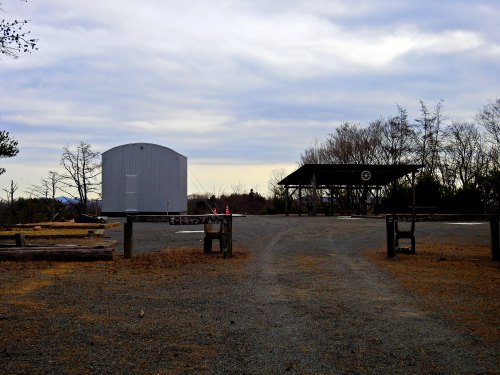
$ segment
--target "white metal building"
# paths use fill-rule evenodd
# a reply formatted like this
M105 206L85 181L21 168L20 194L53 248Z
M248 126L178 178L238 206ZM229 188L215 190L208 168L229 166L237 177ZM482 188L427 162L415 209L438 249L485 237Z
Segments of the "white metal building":
M115 147L102 154L102 214L110 216L123 216L129 214L181 214L187 212L187 158L180 154L164 146L146 143L134 143Z

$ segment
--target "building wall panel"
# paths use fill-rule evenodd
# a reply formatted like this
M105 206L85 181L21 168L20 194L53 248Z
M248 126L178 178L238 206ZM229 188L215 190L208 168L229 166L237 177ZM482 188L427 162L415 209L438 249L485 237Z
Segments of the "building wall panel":
M107 151L102 154L102 163L103 167L102 186L103 213L114 213L125 212L127 208L127 176L137 175L137 213L144 212L159 213L174 212L181 213L187 211L187 158L180 154L166 147L158 145L145 143L135 143L116 147Z

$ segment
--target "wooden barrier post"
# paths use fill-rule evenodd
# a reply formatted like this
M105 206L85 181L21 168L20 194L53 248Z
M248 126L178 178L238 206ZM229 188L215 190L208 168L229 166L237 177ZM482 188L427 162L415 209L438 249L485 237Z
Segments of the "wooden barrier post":
M15 235L15 239L16 247L26 247L25 233L16 233Z
M499 229L499 217L498 215L494 215L490 217L491 242L492 260L500 261L500 241L499 236L500 238Z
M390 258L394 258L396 257L396 253L394 245L394 233L395 235L394 222L395 218L394 215L386 215L386 226L387 248L387 257Z
M127 259L131 258L133 249L133 220L129 217L127 217L127 220L124 226L124 258Z
M228 257L232 257L232 214L229 218L228 231Z
M223 234L223 245L224 259L232 257L232 215L229 215L227 219L223 222L224 227Z

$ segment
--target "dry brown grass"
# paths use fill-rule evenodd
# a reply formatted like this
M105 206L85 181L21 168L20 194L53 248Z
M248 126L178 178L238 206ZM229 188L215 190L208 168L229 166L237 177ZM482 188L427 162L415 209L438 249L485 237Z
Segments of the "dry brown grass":
M162 354L171 357L171 368L154 372L169 374L206 371L206 359L217 356L216 339L204 340L205 335L216 336L215 332L207 331L197 314L186 314L184 309L171 302L170 298L190 303L185 291L175 286L176 282L183 283L197 275L203 275L203 281L214 279L224 274L234 281L251 255L246 251L236 247L232 258L226 260L220 252L205 254L201 248L179 248L135 255L132 259L125 259L120 254L111 262L0 262L0 283L4 287L0 291L0 356L3 349L6 353L17 352L16 347L35 347L37 342L51 342L52 335L66 341L53 361L72 362L72 370L66 373L92 373L78 358L88 354L95 348L119 347L124 350L129 350L125 344L129 340L138 345L138 337L142 338L141 345L154 346L154 342L149 343L149 334L159 324L168 331L168 341L162 344ZM65 339L66 330L74 330L77 326L80 339ZM171 295L157 292L167 286L172 286ZM186 329L202 333L201 339L198 335L186 336ZM145 312L144 318L137 316L142 308ZM47 290L55 287L50 293L47 298ZM190 293L198 293L195 287ZM86 296L81 299L74 294Z
M368 258L394 275L404 287L418 294L423 300L427 306L442 313L448 318L460 324L490 342L498 342L500 338L499 330L500 324L500 291L498 287L500 280L500 263L491 260L491 249L486 246L470 246L451 244L417 244L417 254L411 255L398 255L395 260L387 259L385 250L367 252Z

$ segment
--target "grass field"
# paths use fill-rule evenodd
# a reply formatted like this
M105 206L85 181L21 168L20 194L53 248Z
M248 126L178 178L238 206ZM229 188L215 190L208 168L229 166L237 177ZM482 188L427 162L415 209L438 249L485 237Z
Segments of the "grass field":
M398 255L396 259L387 259L385 250L366 252L367 256L374 262L391 273L404 287L418 295L427 306L443 314L448 318L463 325L464 328L472 331L490 342L500 342L500 314L500 291L498 287L500 280L500 262L491 261L491 249L487 246L481 246L445 244L417 244L417 253L412 255Z

